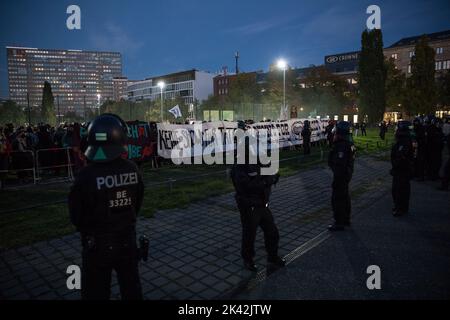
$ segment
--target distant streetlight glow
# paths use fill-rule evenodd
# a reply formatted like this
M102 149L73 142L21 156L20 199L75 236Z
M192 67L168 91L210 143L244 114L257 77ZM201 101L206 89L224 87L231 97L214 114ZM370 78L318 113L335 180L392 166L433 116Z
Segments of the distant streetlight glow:
M286 76L287 62L283 59L279 59L277 62L277 67L281 70L283 71L283 112L287 111L286 110Z
M277 66L279 69L284 71L285 69L286 71L287 66L287 62L283 59L279 59L277 62Z

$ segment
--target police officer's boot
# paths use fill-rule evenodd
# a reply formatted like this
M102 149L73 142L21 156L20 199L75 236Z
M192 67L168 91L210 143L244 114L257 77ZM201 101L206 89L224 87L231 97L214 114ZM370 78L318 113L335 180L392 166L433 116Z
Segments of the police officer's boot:
M282 258L277 256L276 258L268 258L268 262L266 270L267 274L270 274L286 266L286 260Z
M244 260L244 267L248 270L252 272L257 272L258 269L257 268L256 264L252 261L250 261Z
M334 223L328 226L328 230L333 232L336 231L341 231L345 230L345 226L342 224Z

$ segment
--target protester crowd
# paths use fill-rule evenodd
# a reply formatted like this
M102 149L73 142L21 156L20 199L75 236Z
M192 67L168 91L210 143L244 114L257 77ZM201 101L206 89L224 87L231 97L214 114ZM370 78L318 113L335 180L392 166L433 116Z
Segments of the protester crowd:
M16 127L12 124L8 124L0 128L0 180L4 180L8 172L12 171L16 173L18 178L22 180L26 180L32 176L32 170L36 164L43 170L51 171L56 175L68 165L68 157L70 157L75 170L83 166L85 161L82 151L86 149L86 136L85 138L86 127L78 123L65 123L55 127L41 123L34 126L20 126Z
M76 172L85 165L84 151L87 146L86 132L88 126L78 123L63 123L56 127L41 123L34 126L20 126L16 127L12 124L8 124L0 128L0 182L6 178L8 172L14 172L20 180L26 180L32 178L32 170L37 163L41 170L46 170L57 176L62 170L66 170L69 156L73 165L72 169ZM421 116L414 120L413 136L415 143L415 176L420 180L427 178L434 180L439 179L439 170L442 165L442 153L445 144L450 145L450 126L449 119L442 119L429 116L427 117ZM367 123L360 123L350 124L353 137L366 135ZM330 120L325 130L328 142L331 147L333 137L333 130L337 121ZM383 121L379 125L380 137L383 141L390 124ZM307 130L302 130L302 136L308 140ZM253 124L253 120L245 120L246 124ZM308 148L304 151L307 155Z

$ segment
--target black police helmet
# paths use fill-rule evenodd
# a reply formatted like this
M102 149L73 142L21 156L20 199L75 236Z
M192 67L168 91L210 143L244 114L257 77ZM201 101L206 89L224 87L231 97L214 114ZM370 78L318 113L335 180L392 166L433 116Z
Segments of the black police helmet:
M411 126L411 122L410 121L406 121L402 120L397 123L397 130L409 131Z
M246 130L247 128L247 126L245 122L241 120L240 119L237 123L237 127L242 130Z
M397 122L396 132L396 136L409 136L410 134L410 129L411 125L412 125L410 121L402 121L404 120Z
M346 121L339 121L336 125L336 133L339 135L349 135L350 133L350 123Z
M93 162L108 162L119 158L123 153L127 151L126 147L128 128L126 124L119 116L112 114L102 114L93 120L88 127L88 133L87 137L88 147L85 152L86 157Z

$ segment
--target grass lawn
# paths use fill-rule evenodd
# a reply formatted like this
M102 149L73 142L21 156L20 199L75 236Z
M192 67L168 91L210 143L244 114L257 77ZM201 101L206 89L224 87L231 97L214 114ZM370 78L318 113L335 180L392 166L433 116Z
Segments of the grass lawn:
M58 237L75 231L69 220L67 206L65 202L70 184L57 184L45 186L41 185L18 190L4 190L0 192L0 212L9 210L20 209L20 211L8 213L0 213L0 250L32 243L38 241ZM182 166L165 166L154 170L148 166L144 166L144 179L147 186L141 215L151 218L156 210L184 207L192 202L233 191L233 186L226 173L227 165L186 165ZM306 157L302 157L302 150L288 150L280 152L280 175L286 177L297 173L302 169L324 163L327 158L328 151L327 147L312 147L312 154ZM378 138L378 129L368 129L366 137L358 137L354 139L358 154L375 154L390 148L393 138L392 129L387 133L385 142ZM60 203L48 205L56 201ZM31 208L37 205L44 205L37 207Z

